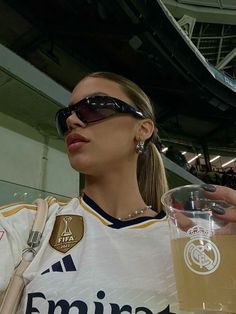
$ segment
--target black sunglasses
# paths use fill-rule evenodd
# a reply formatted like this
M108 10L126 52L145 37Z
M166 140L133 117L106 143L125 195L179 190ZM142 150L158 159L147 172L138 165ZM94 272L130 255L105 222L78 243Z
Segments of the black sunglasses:
M140 111L136 110L135 108L119 99L108 96L93 96L91 97L87 97L81 100L77 103L65 108L61 109L57 112L55 117L56 125L57 130L60 136L64 136L68 129L67 122L66 122L68 118L71 114L75 113L80 120L85 123L89 123L99 121L107 118L118 113L130 114L138 118L145 118L144 114Z

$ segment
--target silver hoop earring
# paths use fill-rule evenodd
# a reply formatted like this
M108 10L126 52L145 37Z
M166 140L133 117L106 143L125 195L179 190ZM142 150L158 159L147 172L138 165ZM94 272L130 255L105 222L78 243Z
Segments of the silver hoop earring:
M142 140L141 140L137 143L136 148L136 153L140 154L144 152L144 143L146 143Z

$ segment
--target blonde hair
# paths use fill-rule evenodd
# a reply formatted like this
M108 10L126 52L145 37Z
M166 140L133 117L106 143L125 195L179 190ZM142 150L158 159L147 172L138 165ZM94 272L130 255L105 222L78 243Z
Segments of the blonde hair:
M154 210L159 211L163 208L161 204L161 196L167 191L168 187L163 161L160 153L155 145L159 140L157 128L155 127L153 134L145 143L145 149L143 153L139 154L137 166L137 178L140 192L145 203L152 206ZM85 76L88 77L102 78L110 80L119 84L122 90L132 102L134 107L142 112L146 118L150 118L155 124L155 115L153 107L149 98L139 86L130 80L120 75L109 72L95 72Z

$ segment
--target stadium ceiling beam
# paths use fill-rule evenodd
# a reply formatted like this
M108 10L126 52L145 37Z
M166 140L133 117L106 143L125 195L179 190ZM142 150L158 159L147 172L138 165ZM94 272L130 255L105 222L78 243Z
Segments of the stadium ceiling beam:
M20 81L24 85L40 94L42 94L48 98L53 102L58 104L62 106L66 106L69 98L70 93L65 89L45 74L40 71L33 66L31 64L20 57L6 47L0 44L0 70L2 71L14 79Z
M217 69L220 70L224 69L227 64L235 57L236 57L236 48L234 48L231 52L226 55L216 66Z
M221 9L212 7L207 7L187 4L183 4L179 3L175 0L163 0L164 3L171 13L177 18L181 18L185 15L192 16L190 17L196 18L197 22L221 24L236 25L236 10L225 9Z

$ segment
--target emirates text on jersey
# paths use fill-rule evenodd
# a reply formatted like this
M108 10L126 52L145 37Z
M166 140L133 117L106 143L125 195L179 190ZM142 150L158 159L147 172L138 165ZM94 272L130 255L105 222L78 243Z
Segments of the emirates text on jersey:
M132 308L132 306L127 304L121 306L115 303L110 303L104 304L107 302L101 303L103 302L94 301L94 308L93 312L88 312L88 305L84 301L78 300L73 301L71 304L66 300L62 299L55 302L52 300L47 300L44 294L40 292L28 293L26 313L27 314L39 313L50 314L59 313L58 310L62 309L60 313L65 314L69 314L72 308L78 309L78 314L120 314L124 313L129 314L127 313L134 314L159 314L154 312L147 308L142 306L136 308ZM97 298L101 300L105 298L105 292L101 290L97 294ZM34 305L34 300L40 301L40 307L43 307L43 312L38 308ZM47 307L47 313L45 311ZM47 304L44 303L47 302Z

